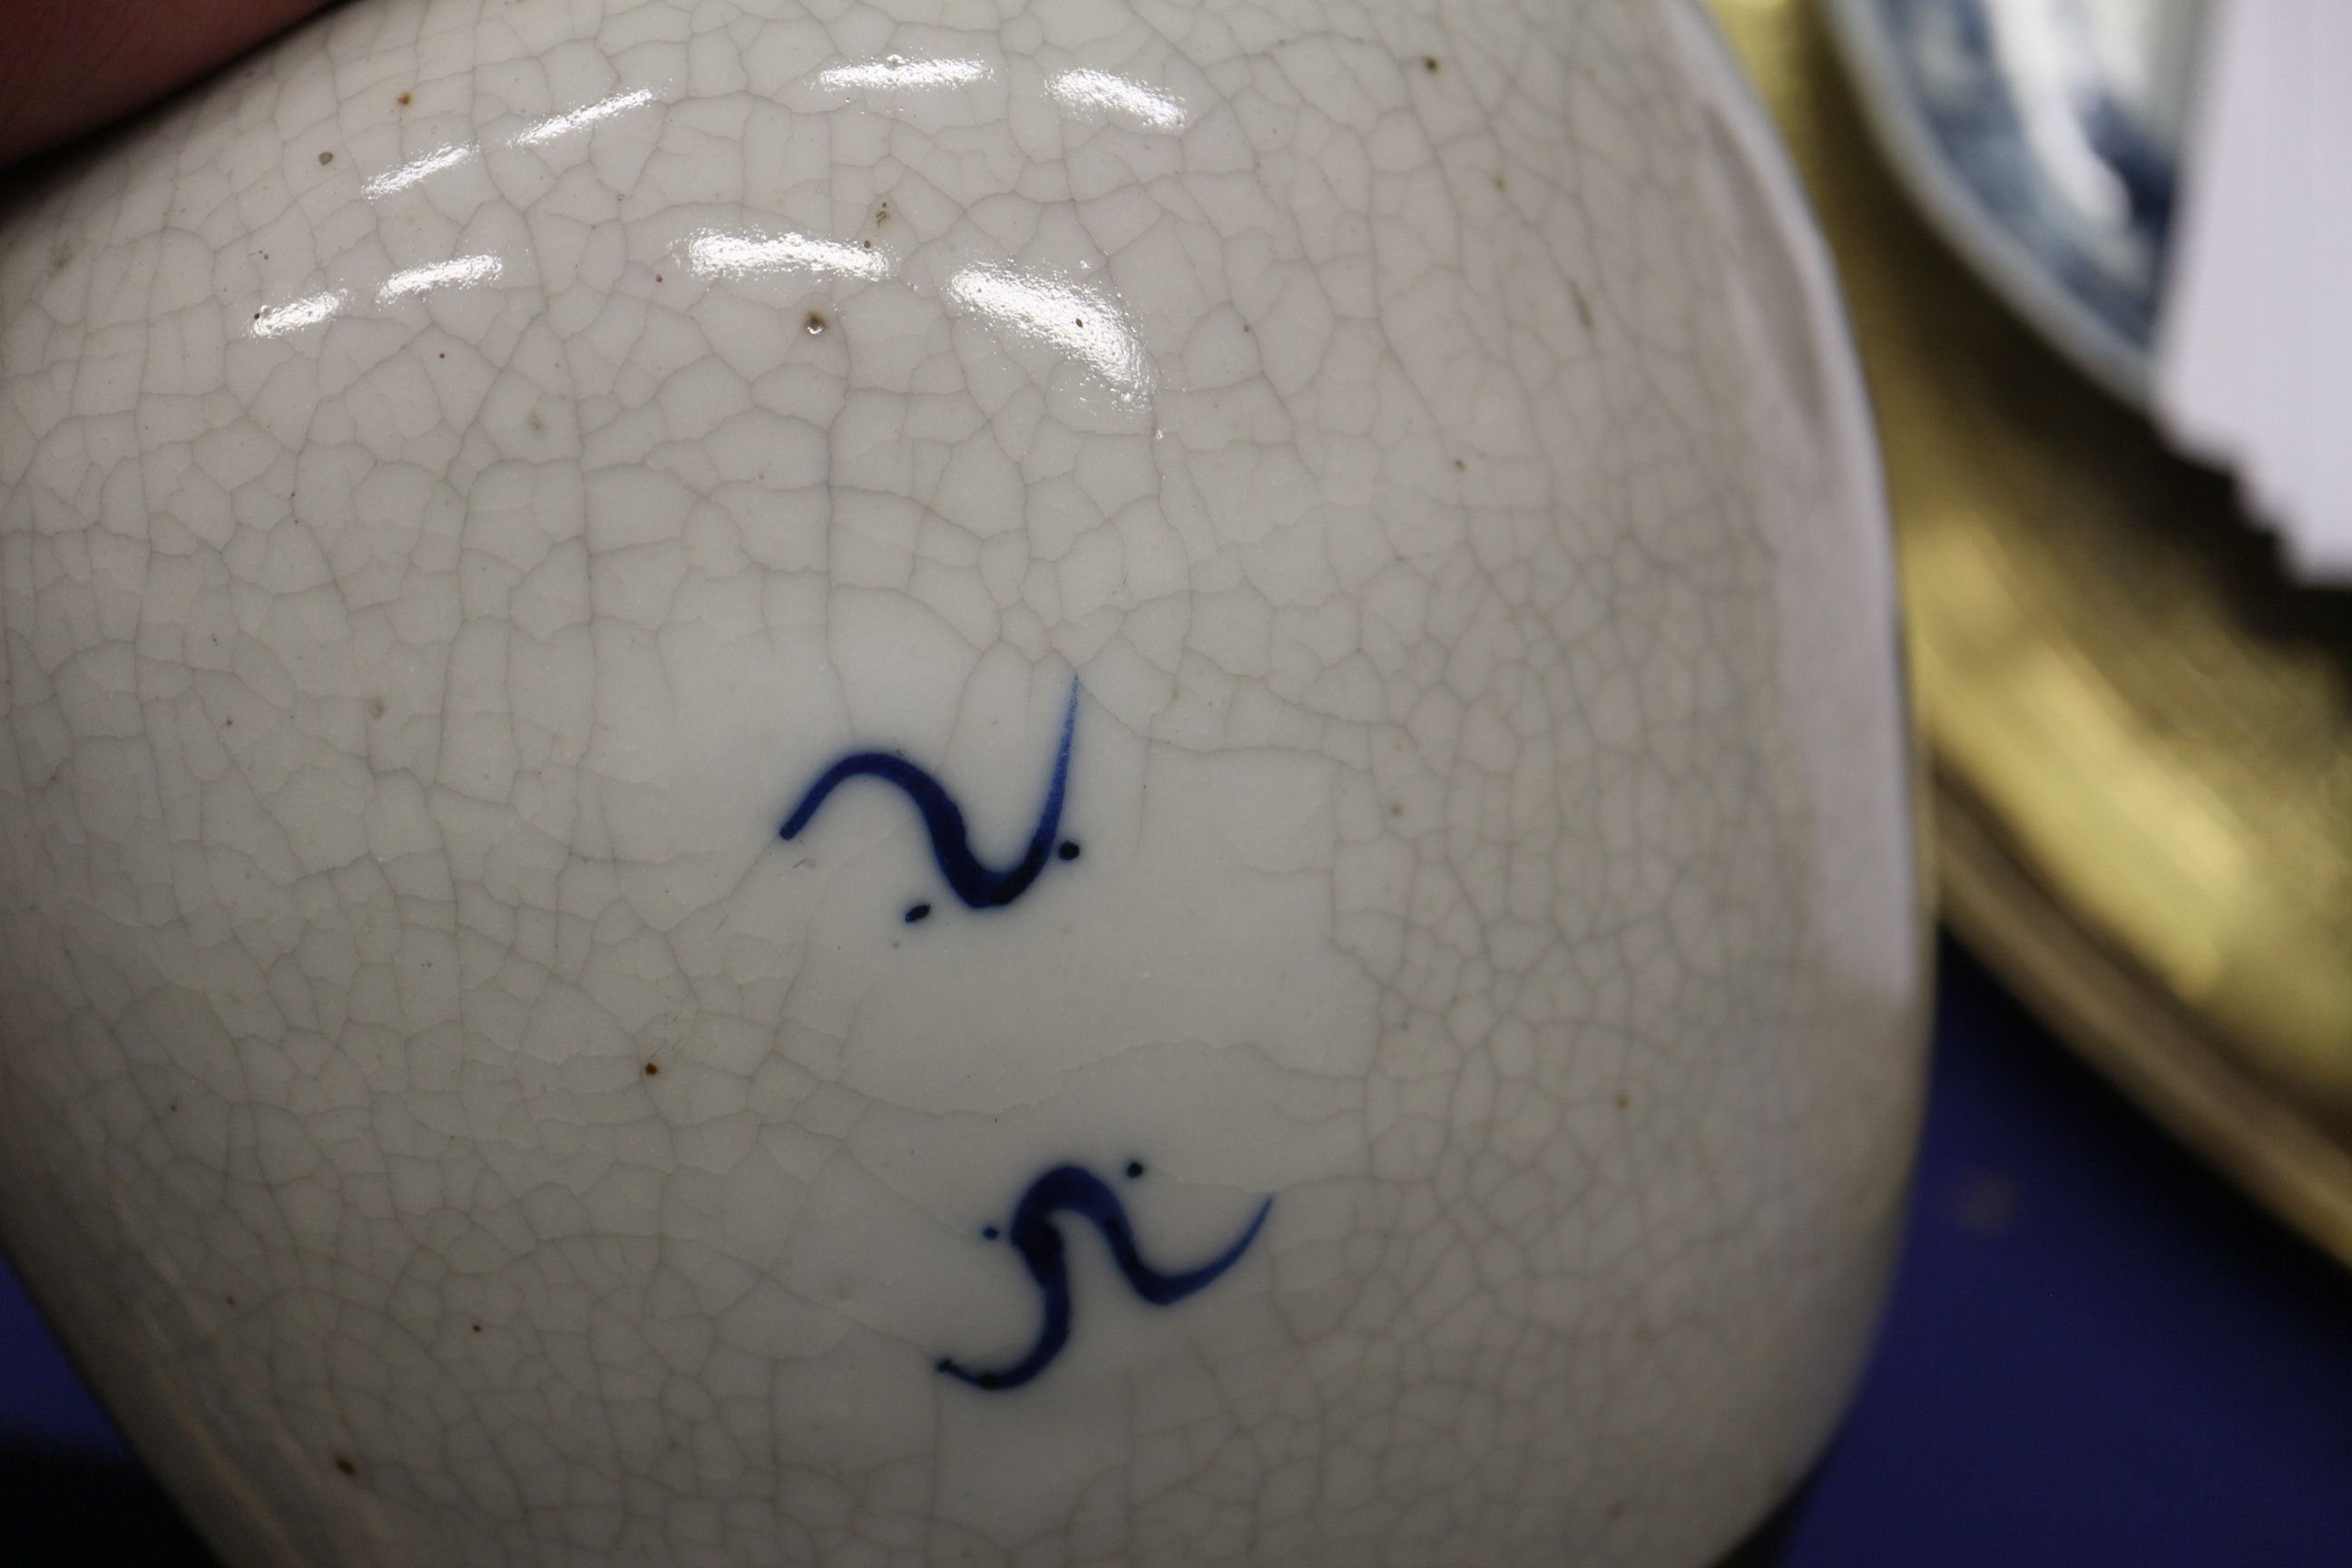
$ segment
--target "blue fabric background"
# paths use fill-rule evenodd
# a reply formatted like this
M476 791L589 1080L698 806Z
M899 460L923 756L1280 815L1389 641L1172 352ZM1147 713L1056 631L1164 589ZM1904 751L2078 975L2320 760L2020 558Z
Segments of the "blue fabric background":
M2352 1562L2352 1277L2284 1232L2163 1137L2063 1050L1969 960L1947 945L1934 1086L1906 1258L1876 1358L1843 1433L1820 1472L1781 1568L2339 1568ZM25 1567L123 1563L162 1568L205 1563L55 1349L15 1281L0 1276L0 1560Z

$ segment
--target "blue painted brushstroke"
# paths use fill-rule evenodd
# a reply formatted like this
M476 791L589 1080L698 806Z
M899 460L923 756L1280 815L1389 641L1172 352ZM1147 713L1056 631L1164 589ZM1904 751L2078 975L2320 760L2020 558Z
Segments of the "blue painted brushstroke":
M972 853L964 815L953 798L929 772L899 755L872 752L853 753L835 763L811 785L781 827L780 837L790 841L801 834L835 789L856 776L872 776L900 788L916 806L927 830L937 864L955 894L967 907L979 910L1006 907L1017 900L1036 879L1054 853L1065 803L1079 688L1073 679L1053 772L1033 837L1021 858L1001 871L986 866ZM1078 853L1077 845L1061 844L1061 858L1073 860ZM923 917L909 911L909 922Z
M1174 1274L1156 1270L1142 1258L1119 1198L1108 1184L1084 1167L1062 1164L1040 1175L1023 1196L1010 1227L1009 1242L1019 1251L1041 1295L1043 1321L1035 1343L1016 1363L999 1369L978 1371L944 1357L937 1364L940 1371L985 1391L1016 1389L1042 1373L1066 1346L1072 1329L1073 1304L1064 1241L1051 1218L1065 1211L1092 1223L1101 1235L1121 1273L1139 1297L1154 1305L1168 1306L1213 1283L1246 1251L1263 1225L1273 1201L1267 1197L1239 1238L1216 1258L1192 1269Z

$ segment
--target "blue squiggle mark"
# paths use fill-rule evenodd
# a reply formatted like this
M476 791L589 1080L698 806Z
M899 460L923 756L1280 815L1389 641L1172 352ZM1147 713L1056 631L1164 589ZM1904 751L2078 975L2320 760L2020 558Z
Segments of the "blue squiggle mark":
M805 827L835 789L854 777L866 774L899 787L918 808L929 835L937 864L959 899L971 909L1001 908L1015 901L1035 880L1053 854L1066 797L1079 688L1074 678L1066 711L1055 766L1034 832L1022 858L1002 871L987 867L971 851L964 814L944 787L924 768L893 753L867 752L850 754L833 764L811 785L782 825L779 837L791 841ZM1076 858L1077 845L1061 845L1061 858ZM909 911L910 922L923 917ZM917 906L927 915L929 906Z
M1193 1269L1171 1275L1153 1268L1142 1259L1119 1198L1106 1183L1084 1167L1062 1164L1039 1176L1024 1194L1010 1227L1009 1242L1019 1251L1042 1296L1043 1321L1036 1342L1016 1363L1000 1369L977 1370L943 1357L937 1369L982 1390L1013 1389L1038 1376L1064 1348L1071 1333L1073 1307L1064 1240L1051 1220L1058 1211L1074 1214L1097 1226L1129 1286L1145 1300L1162 1307L1181 1300L1214 1282L1246 1251L1263 1225L1273 1201L1268 1196L1240 1237L1221 1256Z

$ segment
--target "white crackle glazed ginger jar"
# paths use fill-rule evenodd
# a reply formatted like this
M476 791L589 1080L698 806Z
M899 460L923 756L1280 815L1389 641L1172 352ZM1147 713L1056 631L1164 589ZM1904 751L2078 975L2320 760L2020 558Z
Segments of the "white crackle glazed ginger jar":
M1922 973L1887 543L1866 416L1823 254L1764 124L1704 19L1682 1L356 0L208 83L14 203L0 240L0 1234L136 1442L236 1565L1701 1565L1728 1549L1811 1465L1865 1351L1899 1217L1918 1089Z

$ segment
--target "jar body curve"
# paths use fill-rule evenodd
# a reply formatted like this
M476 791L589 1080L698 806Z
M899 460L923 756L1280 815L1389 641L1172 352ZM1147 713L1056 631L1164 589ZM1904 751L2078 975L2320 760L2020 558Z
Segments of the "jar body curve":
M1919 1083L1924 974L1888 544L1866 413L1827 265L1786 166L1706 25L1679 0L1514 5L712 4L360 0L205 84L16 206L0 237L0 1233L133 1437L239 1563L1703 1564L1737 1540L1811 1464L1865 1352L1901 1212Z

